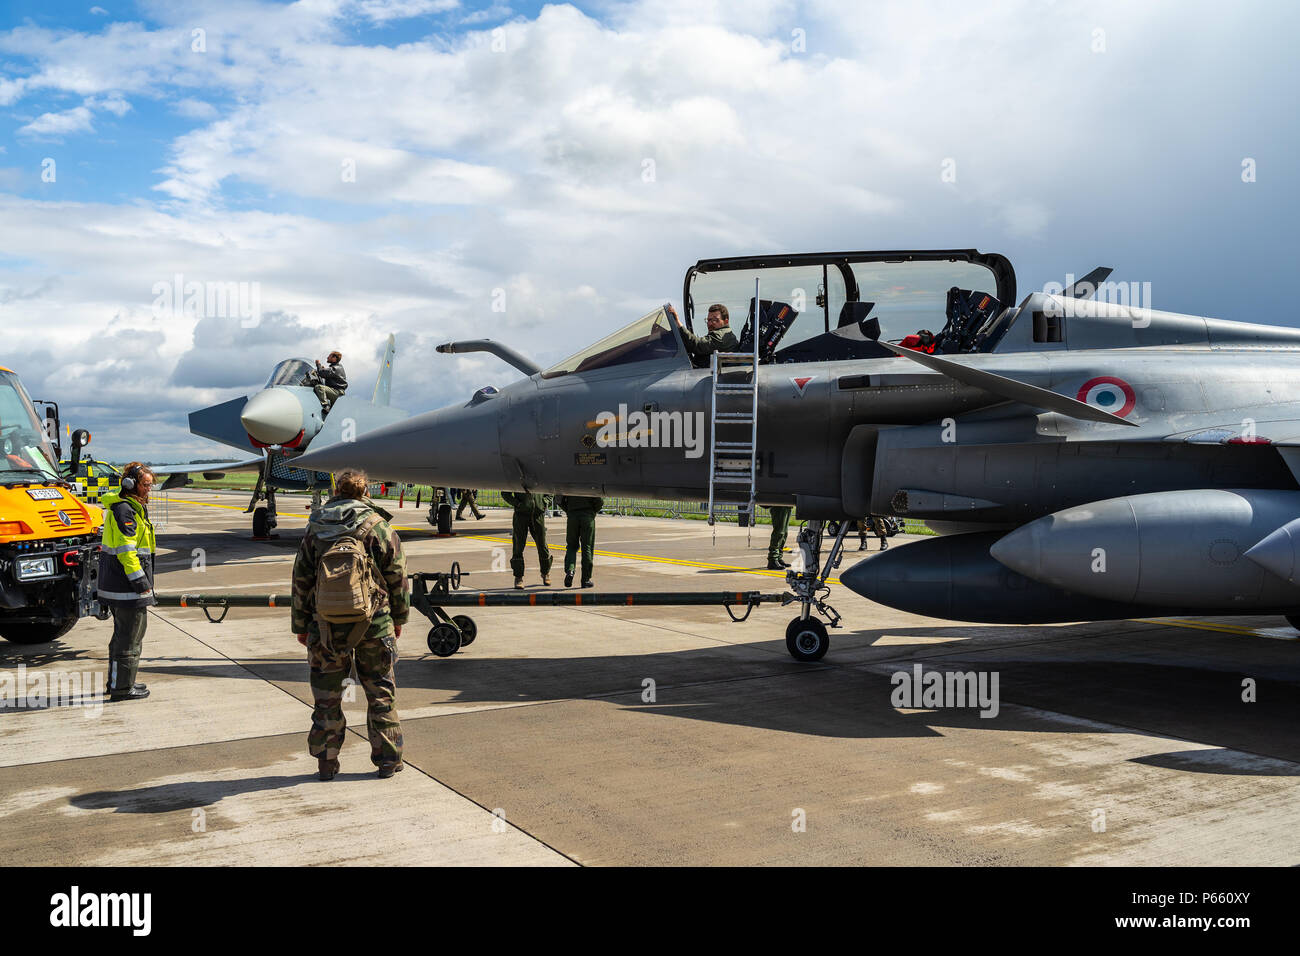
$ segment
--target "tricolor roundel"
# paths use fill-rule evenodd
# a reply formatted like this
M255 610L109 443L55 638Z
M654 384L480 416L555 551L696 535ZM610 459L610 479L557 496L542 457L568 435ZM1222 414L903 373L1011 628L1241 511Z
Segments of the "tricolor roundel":
M1117 377L1103 376L1090 379L1080 388L1076 398L1080 401L1120 417L1125 417L1133 411L1136 403L1136 396L1133 388L1125 381Z

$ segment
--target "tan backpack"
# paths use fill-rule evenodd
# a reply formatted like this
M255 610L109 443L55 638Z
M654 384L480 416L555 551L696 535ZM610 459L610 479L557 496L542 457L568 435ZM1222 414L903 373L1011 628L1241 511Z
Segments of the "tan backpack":
M382 518L372 514L354 533L337 538L319 558L316 570L314 593L315 613L324 637L334 629L330 625L352 625L347 635L346 646L350 647L359 642L381 602L383 591L379 583L378 570L366 546L368 533Z

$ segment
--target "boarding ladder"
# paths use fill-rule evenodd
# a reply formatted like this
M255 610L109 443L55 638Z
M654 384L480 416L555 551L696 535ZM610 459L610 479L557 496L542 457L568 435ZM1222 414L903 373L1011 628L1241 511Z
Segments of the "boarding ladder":
M758 416L758 380L760 337L758 328L759 282L755 279L754 314L751 318L752 352L716 352L711 355L711 393L708 504L708 524L714 526L719 513L730 513L733 505L738 516L747 515L746 527L751 535L754 522L758 457L757 444Z

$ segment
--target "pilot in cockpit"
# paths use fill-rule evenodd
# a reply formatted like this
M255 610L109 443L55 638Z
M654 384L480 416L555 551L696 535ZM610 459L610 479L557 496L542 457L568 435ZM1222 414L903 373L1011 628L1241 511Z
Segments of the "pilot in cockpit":
M739 341L729 325L729 316L727 308L721 304L709 305L706 318L708 333L704 336L697 336L686 329L677 313L672 307L668 305L668 312L681 330L682 335L687 351L695 367L705 367L708 363L708 356L715 352L733 352L739 349Z

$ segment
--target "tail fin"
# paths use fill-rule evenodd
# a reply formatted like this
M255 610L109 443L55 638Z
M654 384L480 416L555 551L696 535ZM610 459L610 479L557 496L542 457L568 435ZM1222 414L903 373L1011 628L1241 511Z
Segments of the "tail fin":
M389 334L371 402L375 405L382 406L388 406L390 401L392 367L395 354L395 335Z

